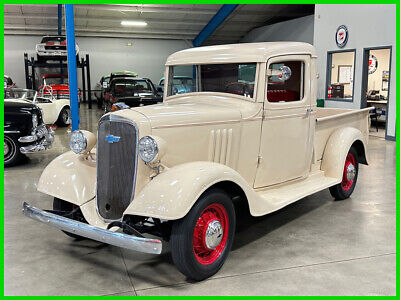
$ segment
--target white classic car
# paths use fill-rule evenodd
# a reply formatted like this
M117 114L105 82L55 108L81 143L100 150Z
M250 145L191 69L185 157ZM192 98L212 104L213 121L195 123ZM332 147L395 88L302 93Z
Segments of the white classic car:
M23 211L26 216L60 229L73 236L81 236L117 246L148 253L160 254L163 240L169 242L173 261L181 272L191 279L202 280L214 274L221 268L229 253L235 234L237 205L243 203L248 206L251 215L258 216L269 214L309 195L328 188L334 198L339 200L349 198L356 185L360 164L367 164L367 148L369 125L369 108L360 110L316 108L317 81L315 48L310 44L294 42L276 42L211 46L184 50L171 55L166 62L164 100L161 104L120 110L104 115L99 122L97 138L93 133L83 130L73 132L70 142L71 150L52 161L44 170L38 184L38 191L54 197L54 212L43 211L24 202ZM195 90L177 94L173 86L173 77L192 74L195 69ZM159 238L143 237L146 232Z
M48 60L67 60L67 53L66 36L60 36L56 35L54 36L43 36L41 42L36 45L37 60L40 62L44 62ZM79 48L77 44L75 44L77 60L79 53Z
M70 99L63 96L59 97L55 96L52 87L45 84L39 91L39 97L37 92L32 90L33 96L30 98L21 98L17 100L22 101L33 103L37 105L41 109L43 117L43 120L46 125L50 125L55 124L62 127L70 126L71 121L70 114L71 116L70 107Z

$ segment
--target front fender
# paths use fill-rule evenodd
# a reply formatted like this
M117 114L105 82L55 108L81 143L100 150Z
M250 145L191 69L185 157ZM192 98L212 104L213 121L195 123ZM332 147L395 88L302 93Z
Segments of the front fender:
M144 187L131 203L124 213L124 215L137 215L157 218L171 220L179 219L185 216L203 192L216 183L224 181L230 181L235 183L241 187L245 194L252 193L251 188L245 180L234 170L228 166L212 162L201 161L203 162L192 162L179 165L166 170L157 176Z
M341 181L343 174L343 170L347 154L350 148L355 142L360 141L362 145L364 151L365 157L363 157L363 161L367 164L367 154L366 143L365 138L361 132L361 131L353 127L346 127L337 130L333 132L329 138L324 151L322 159L321 168L325 173L325 176L335 178Z
M78 155L70 151L55 158L44 170L39 180L38 187L38 191L61 199L80 206L96 196L96 164L91 158L83 155Z

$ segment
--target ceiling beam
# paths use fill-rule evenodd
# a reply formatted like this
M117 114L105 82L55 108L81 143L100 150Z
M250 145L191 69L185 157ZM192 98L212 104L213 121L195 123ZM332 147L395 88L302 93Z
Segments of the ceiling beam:
M239 5L235 4L224 4L213 17L209 22L201 31L196 37L193 41L193 46L196 47L201 46L201 45L225 20L237 7Z

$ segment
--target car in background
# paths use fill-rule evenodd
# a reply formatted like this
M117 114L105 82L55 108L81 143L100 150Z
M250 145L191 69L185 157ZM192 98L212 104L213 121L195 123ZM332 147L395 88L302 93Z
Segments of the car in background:
M96 83L95 88L94 94L97 99L98 108L102 108L104 99L104 92L105 90L108 86L110 78L110 75L106 75L102 77L101 77L100 81Z
M58 35L53 35L51 36L43 36L41 42L36 45L37 60L40 62L45 62L49 60L67 60L67 53L66 36ZM77 60L79 60L79 48L77 44L75 45L76 51Z
M11 88L16 87L15 83L13 81L10 76L6 75L4 75L4 86L5 90L7 88Z
M68 75L62 74L47 74L42 76L42 84L39 88L39 92L38 96L50 96L52 91L53 96L57 99L70 99L70 93L69 86ZM81 101L82 94L80 89L78 89L78 97ZM51 91L50 93L50 88L47 87L51 87ZM48 86L45 88L43 87Z
M54 138L54 133L52 129L46 127L43 120L42 110L32 102L37 92L33 90L21 89L14 89L5 89L4 106L4 166L9 167L15 165L24 158L25 154L38 152L50 148Z
M123 77L117 76L110 80L109 86L105 92L104 101L104 108L106 112L112 111L113 105L117 103L122 103L130 107L136 107L138 106L155 104L161 102L162 102L162 95L158 92L153 84L150 79L146 78L127 77Z
M189 76L174 76L173 85L173 93L175 94L186 93L190 92L195 91L195 82L193 78ZM159 85L159 91L163 92L164 90L164 85L165 77L162 77L159 82L158 87Z
M42 111L44 123L48 125L52 125L55 124L61 127L68 127L71 123L70 101L69 97L56 97L51 86L44 85L39 92L31 90L27 91L34 91L31 93L24 93L25 89L10 89L5 92L6 97L14 99L19 101L24 102L32 103L38 106ZM17 96L21 93L21 97ZM11 95L8 93L12 93Z

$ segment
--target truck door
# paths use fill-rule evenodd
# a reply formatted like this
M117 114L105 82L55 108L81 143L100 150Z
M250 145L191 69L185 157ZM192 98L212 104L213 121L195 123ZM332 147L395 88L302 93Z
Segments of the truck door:
M258 167L254 184L254 188L269 186L308 176L312 155L311 131L310 126L311 102L310 55L288 55L270 58L267 63L266 90L265 94L264 109Z

